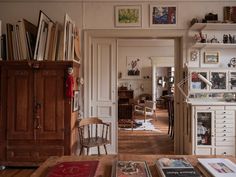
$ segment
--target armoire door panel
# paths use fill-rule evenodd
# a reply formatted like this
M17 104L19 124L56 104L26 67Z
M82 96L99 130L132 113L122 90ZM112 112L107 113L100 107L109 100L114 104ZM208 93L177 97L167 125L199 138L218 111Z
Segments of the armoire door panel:
M32 117L33 113L33 109L32 104L33 106L32 93L32 76L31 71L27 70L9 70L7 73L7 107L6 105L7 111L7 125L8 133L7 135L8 139L33 139L33 119Z
M40 105L38 113L39 115L39 123L40 125L37 132L37 139L64 139L64 115L65 111L64 104L64 73L59 70L43 70L40 72L36 72L35 79L36 77L35 83L37 84L36 91L36 100Z

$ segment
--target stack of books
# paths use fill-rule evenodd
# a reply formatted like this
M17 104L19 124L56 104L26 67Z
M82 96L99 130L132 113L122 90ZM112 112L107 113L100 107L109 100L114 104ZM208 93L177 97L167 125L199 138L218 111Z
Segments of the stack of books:
M155 163L159 173L162 177L199 177L201 176L187 160L183 158L163 158L156 160L156 163Z

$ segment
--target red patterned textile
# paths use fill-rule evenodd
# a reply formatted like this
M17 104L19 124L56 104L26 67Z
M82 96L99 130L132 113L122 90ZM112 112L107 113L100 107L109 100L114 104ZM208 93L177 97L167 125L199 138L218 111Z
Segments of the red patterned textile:
M73 162L63 162L56 165L50 170L46 177L94 177L99 161L75 161Z

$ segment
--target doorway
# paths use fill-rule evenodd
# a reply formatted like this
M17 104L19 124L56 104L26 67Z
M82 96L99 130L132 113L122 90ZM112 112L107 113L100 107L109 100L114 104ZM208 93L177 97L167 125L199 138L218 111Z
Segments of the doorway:
M107 77L107 74L101 81L104 83L110 82L111 80L117 82L117 61L112 63L113 62L106 63L98 61L96 65L95 61L105 58L106 59L112 56L117 56L117 40L126 38L155 39L159 38L172 39L174 40L175 46L174 52L175 54L175 61L177 61L175 65L178 69L177 68L178 72L175 73L175 79L177 83L180 80L182 71L183 46L184 30L116 30L84 30L84 58L87 60L84 60L84 80L86 81L84 87L84 116L87 117L94 116L98 116L102 118L106 121L110 121L112 124L112 146L108 151L111 153L118 153L118 140L117 131L118 133L117 118L118 116L116 100L117 102L117 86L107 85L106 93L101 87L99 87L99 93L94 84L97 86L103 86L99 82L99 80L94 79L94 77L98 77L103 71L100 67L105 66L112 66L113 69L107 67L107 69L112 74L116 73L114 77ZM182 132L184 123L183 120L183 111L179 111L182 109L181 103L179 102L180 98L180 94L176 94L175 99L177 101L175 114L176 120L176 125L175 129L181 130L175 132L177 133L175 137L174 142L175 153L182 154L183 150L184 133ZM108 102L102 106L95 100L97 99L103 102L104 100ZM95 39L100 45L93 45ZM93 95L94 93L99 94L100 97ZM95 55L95 48L99 52ZM101 42L105 39L107 43ZM101 73L94 73L98 71ZM107 81L103 80L107 78Z
M163 105L157 108L154 104L156 116L148 115L144 122L144 114L134 110L134 114L130 116L129 112L132 108L131 104L133 105L133 109L136 110L144 102L143 98L149 100L149 102L160 103L156 101L160 99L160 90L169 90L170 83L167 79L169 76L169 69L174 66L174 39L143 39L135 38L129 39L117 39L117 52L118 74L118 96L122 93L133 93L128 95L132 97L126 98L126 102L123 102L124 98L118 98L118 153L127 153L131 154L133 152L142 154L173 154L173 145L174 143L167 133L168 127L168 116L167 107ZM161 88L157 83L159 77L163 78ZM149 147L148 149L144 146L139 145L140 141ZM134 129L132 130L130 120L132 117ZM134 64L132 69L131 62ZM130 73L131 70L135 72ZM137 74L134 73L138 70ZM166 104L164 101L162 104Z

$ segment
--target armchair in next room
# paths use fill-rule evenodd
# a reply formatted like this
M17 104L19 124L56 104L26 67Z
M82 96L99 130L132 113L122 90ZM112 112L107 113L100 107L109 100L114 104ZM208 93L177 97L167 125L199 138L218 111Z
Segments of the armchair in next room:
M144 123L145 121L148 115L149 116L153 116L155 120L156 118L156 103L155 101L147 100L143 103L139 103L134 106L134 113L135 115L140 114L144 115Z

